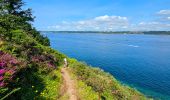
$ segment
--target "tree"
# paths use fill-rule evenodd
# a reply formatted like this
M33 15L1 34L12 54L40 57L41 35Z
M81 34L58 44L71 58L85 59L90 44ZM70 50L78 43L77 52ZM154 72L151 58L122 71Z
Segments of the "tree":
M4 16L0 16L0 27L1 31L0 29L1 35L6 35L4 36L8 37L8 40L12 40L12 35L11 31L16 29L20 27L18 26L21 25L22 21L23 20L19 17L12 15L2 15Z
M25 3L21 1L23 0L0 0L0 14L2 15L9 14L18 16L22 18L26 21L34 21L34 16L33 18L31 10L29 7L27 10L23 10L22 7L24 4Z
M33 22L35 17L33 17L32 12L32 10L28 8L29 9L25 9L27 10L22 9L22 6L24 6L24 2L21 0L0 0L0 34L1 38L3 36L8 37L7 39L10 41L12 41L13 33L11 33L15 30L22 30L26 32L28 34L35 38L40 44L48 46L50 45L49 39L41 35L37 30L32 27L31 22Z
M9 37L9 40L12 40L12 35L11 31L17 29L21 29L21 26L23 29L23 26L30 24L28 23L34 20L34 17L32 17L31 9L23 10L21 7L25 4L21 1L23 0L0 0L0 29L3 30L3 33L0 34L4 34Z

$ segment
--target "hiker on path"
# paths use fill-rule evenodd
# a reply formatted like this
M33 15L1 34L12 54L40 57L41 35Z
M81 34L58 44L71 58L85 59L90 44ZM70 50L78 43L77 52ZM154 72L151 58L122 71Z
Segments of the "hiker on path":
M68 67L68 63L66 58L64 58L64 67Z

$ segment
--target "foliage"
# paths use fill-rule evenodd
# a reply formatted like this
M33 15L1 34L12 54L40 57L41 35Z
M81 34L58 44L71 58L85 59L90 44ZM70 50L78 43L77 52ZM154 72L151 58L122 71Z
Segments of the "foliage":
M44 75L42 76L41 74L41 76L44 80L44 81L46 88L41 92L39 96L36 97L36 99L43 100L56 100L57 97L59 97L59 91L60 93L59 89L60 91L61 81L62 77L61 76L60 70L55 71L57 70L54 71L50 73L49 74L48 76ZM35 88L34 86L33 88Z
M79 78L74 74L73 74L72 70L69 70L70 73L69 73L71 77L71 78L75 80L75 85L78 99L83 100L98 100L98 96L96 92L92 89L92 87L87 85L86 83L81 80L76 79Z
M93 90L90 86L88 86L82 81L78 81L78 84L77 82L78 88L77 86L78 90L79 98L81 98L81 100L98 100L98 96L96 92L94 91Z
M0 87L2 87L6 86L9 82L13 80L14 75L16 72L18 68L19 70L22 65L18 60L17 62L17 59L8 54L1 51L0 52Z
M146 100L145 96L140 93L137 91L126 86L122 85L113 77L110 74L106 73L102 70L98 68L92 68L83 63L77 62L77 61L73 59L69 59L69 66L72 70L72 71L78 78L80 80L86 83L88 87L89 86L92 87L93 90L97 92L98 92L99 98L108 100L133 100L134 98L138 100Z
M10 93L6 94L3 98L0 99L2 100L6 99L8 97L12 94L20 90L20 88L16 88L18 89L13 89Z
M17 30L19 31L14 31L13 40L12 39L13 42L8 41L0 40L1 44L0 45L0 50L6 52L2 52L1 55L2 62L6 61L5 65L4 63L0 64L3 66L6 66L6 68L10 68L12 71L12 67L11 63L18 67L16 68L15 69L15 76L12 78L16 80L17 81L13 81L13 85L11 82L3 88L0 89L0 90L7 89L1 94L1 98L2 97L7 93L11 91L15 88L17 87L21 87L21 90L16 93L15 93L8 97L9 98L13 98L13 100L22 99L31 99L39 97L40 93L40 92L44 91L43 93L47 92L49 84L53 82L54 84L52 85L54 88L55 83L57 88L60 82L59 77L58 75L56 79L53 79L49 78L56 75L51 75L56 73L53 70L57 68L62 62L62 61L65 56L50 48L42 45L33 38L24 32ZM54 91L57 93L57 90L53 90L49 91L46 95L46 99L47 98L49 94L48 93L51 92L51 95L55 93ZM2 71L2 75L8 76L10 79L9 74L4 74L3 69ZM35 88L33 89L32 90L32 86L36 86L36 90L34 90ZM34 92L37 90L38 92Z
M48 88L49 84L53 82L53 87L55 83L57 88L58 87L59 87L60 80L59 76L53 75L51 74L57 74L52 70L56 70L57 66L62 63L62 60L65 56L50 48L51 47L45 47L49 45L50 45L49 40L45 37L40 34L36 29L32 28L31 24L28 22L31 20L26 20L26 17L22 16L21 11L22 12L24 12L23 10L19 8L20 10L14 8L13 11L6 12L2 13L4 11L8 11L6 7L5 8L6 4L4 4L4 8L0 8L0 64L0 98L4 97L6 94L11 93L11 95L7 97L10 99L16 100L20 99L29 100L40 97L40 92L45 91L44 94L48 89L48 93L46 95L46 99L50 92L52 96L52 92L55 97L54 93L57 93L57 90L49 90ZM2 6L2 3L8 3L8 2L17 4L19 0L17 0L14 3L15 0L1 0L0 3ZM16 88L22 88L17 92L11 92ZM32 86L36 87L33 90ZM21 14L21 15L17 15L17 14ZM52 78L57 77L54 79Z
M0 11L1 15L5 15L10 14L17 16L19 16L23 19L25 20L23 21L33 21L34 18L32 16L31 9L23 10L22 7L24 4L25 3L21 0L0 0L0 6L1 4Z
M61 74L57 68L63 63L63 58L67 58L66 56L53 49L49 47L50 43L48 38L41 35L36 29L32 27L31 22L34 18L31 13L31 9L24 10L22 9L24 4L21 0L0 0L0 98L6 97L10 100L31 100L36 99L43 100L54 99L58 97L59 93L59 88L61 84ZM91 99L89 98L97 99L97 92L101 98L110 100L117 99L131 99L134 97L138 99L144 99L146 98L135 90L128 88L130 87L123 86L110 75L105 73L99 69L93 68L88 67L86 64L80 63L75 60L70 59L70 65L72 72L76 75L79 80L78 83L78 88L81 98L87 97L87 99ZM19 88L20 90L16 92L16 88Z
M41 44L47 46L51 45L48 38L43 36L34 28L32 26L30 22L34 20L34 17L32 15L31 9L23 10L22 7L25 4L21 1L23 0L0 0L0 6L1 4L0 11L0 37L9 41L12 41L13 36L15 32L12 32L16 30L21 30L30 35L37 41Z

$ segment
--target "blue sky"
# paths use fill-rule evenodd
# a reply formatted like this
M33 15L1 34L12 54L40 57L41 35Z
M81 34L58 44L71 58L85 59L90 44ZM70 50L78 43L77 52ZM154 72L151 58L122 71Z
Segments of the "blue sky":
M129 30L133 31L148 30L170 30L170 0L24 0L26 3L26 7L29 7L33 9L33 13L36 17L34 24L35 27L39 30L63 31L124 31Z

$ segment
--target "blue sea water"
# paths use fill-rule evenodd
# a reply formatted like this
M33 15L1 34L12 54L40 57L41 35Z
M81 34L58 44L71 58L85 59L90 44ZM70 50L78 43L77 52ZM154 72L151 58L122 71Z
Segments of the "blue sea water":
M51 47L69 56L70 57L78 59L80 61L85 61L87 64L101 68L107 72L111 73L113 76L124 84L127 84L137 89L143 93L148 96L154 97L156 99L166 100L170 100L170 35L153 35L131 34L109 34L87 33L54 33L42 33L49 38L51 43Z

